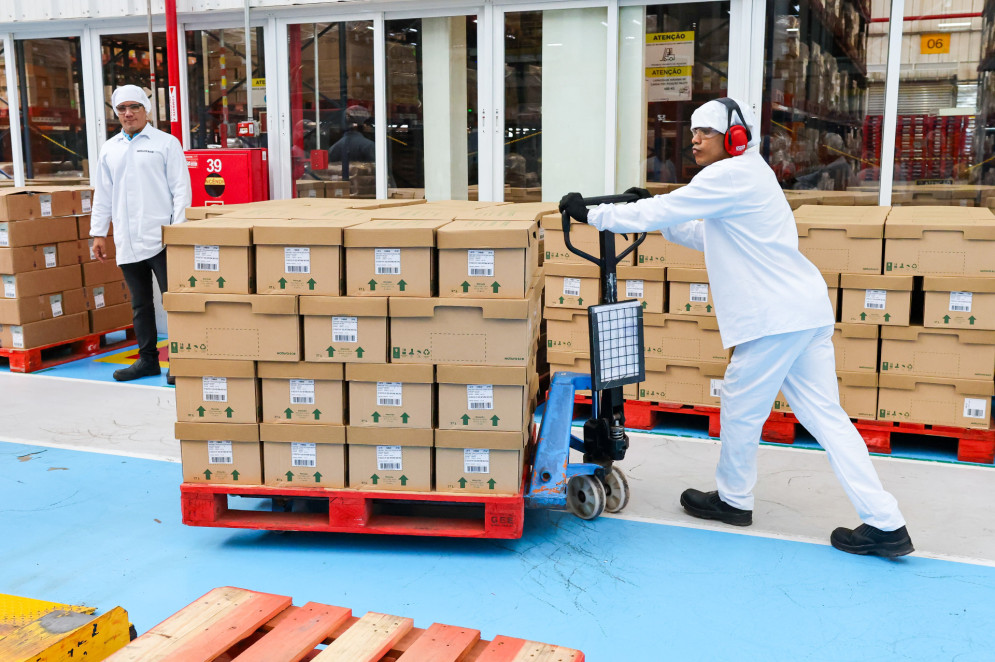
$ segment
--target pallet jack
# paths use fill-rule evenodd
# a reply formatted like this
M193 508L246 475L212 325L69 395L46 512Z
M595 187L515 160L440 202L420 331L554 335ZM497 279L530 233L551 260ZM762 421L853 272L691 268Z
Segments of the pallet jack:
M591 374L557 372L553 376L536 446L532 476L524 497L526 507L566 510L584 519L595 519L605 511L615 513L625 508L630 498L626 476L614 463L624 459L628 444L625 426L623 386L644 380L642 309L637 300L617 301L617 265L645 240L646 233L638 234L631 245L616 256L615 234L604 230L599 233L600 257L595 257L575 247L570 240L571 217L562 212L562 229L567 250L599 266L601 291L598 304L588 307ZM582 440L572 435L572 427L575 393L579 390L591 390L591 416L584 424ZM636 201L638 196L623 194L586 198L582 201L588 206ZM570 448L583 453L583 463L569 463Z

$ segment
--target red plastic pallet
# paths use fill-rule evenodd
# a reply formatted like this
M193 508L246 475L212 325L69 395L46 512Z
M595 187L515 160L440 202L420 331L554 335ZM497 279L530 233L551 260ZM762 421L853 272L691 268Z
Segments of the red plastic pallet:
M626 427L631 429L650 430L656 425L661 414L684 414L706 416L708 420L708 434L712 437L719 437L720 429L720 411L718 407L695 405L685 405L674 403L658 403L642 401L626 400L624 404L625 419ZM591 405L591 396L576 395L575 404Z
M39 347L26 349L0 348L0 357L8 357L10 372L29 373L115 350L135 343L134 327L129 325L124 327L109 330ZM107 335L119 331L126 331L126 339L108 344L103 344ZM68 348L69 353L46 358L41 353L55 348Z

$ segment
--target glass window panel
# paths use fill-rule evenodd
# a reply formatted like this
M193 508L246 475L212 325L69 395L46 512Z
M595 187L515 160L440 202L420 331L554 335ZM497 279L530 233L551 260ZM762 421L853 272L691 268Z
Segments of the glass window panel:
M151 95L151 88L147 32L122 35L105 35L100 38L102 63L104 112L108 139L120 131L120 123L110 101L113 90L120 86L130 84L137 85L145 89L147 94ZM152 100L156 111L156 128L168 132L170 128L166 98L168 79L165 33L153 33L153 42L155 50L156 98Z
M14 176L13 167L12 145L10 133L10 121L9 100L13 92L7 89L6 73L5 42L0 39L0 183L13 181Z
M541 201L542 113L542 39L543 11L507 13L505 17L505 101L504 200L514 202Z

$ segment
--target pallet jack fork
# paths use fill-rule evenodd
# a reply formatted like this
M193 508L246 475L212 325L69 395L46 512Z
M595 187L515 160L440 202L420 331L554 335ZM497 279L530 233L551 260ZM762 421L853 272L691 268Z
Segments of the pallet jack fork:
M591 374L557 372L553 376L537 442L532 475L525 497L525 506L532 508L566 509L584 519L594 519L606 510L611 513L621 511L628 503L629 491L625 475L614 463L624 458L628 445L625 427L623 385L644 379L642 310L636 301L622 302L617 301L617 264L645 240L646 234L641 232L629 247L616 255L614 233L601 231L599 237L600 257L595 257L575 247L570 240L571 218L563 211L562 226L566 246L570 251L599 266L601 283L601 298L597 305L589 307ZM591 417L584 425L583 439L579 439L571 433L575 395L577 390L590 390L592 395ZM618 348L616 333L607 334L598 321L624 317L628 321L625 327L629 340L625 348ZM636 195L614 195L583 199L586 206L636 201ZM630 362L625 370L619 371L613 360L620 349L627 349ZM569 463L570 448L583 452L583 463Z

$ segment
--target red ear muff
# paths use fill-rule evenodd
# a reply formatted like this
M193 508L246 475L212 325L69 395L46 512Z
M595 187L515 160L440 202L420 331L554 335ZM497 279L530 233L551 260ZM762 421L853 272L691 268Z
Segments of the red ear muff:
M730 126L724 137L724 145L726 152L733 156L736 156L744 153L748 145L749 139L746 128L740 125Z

